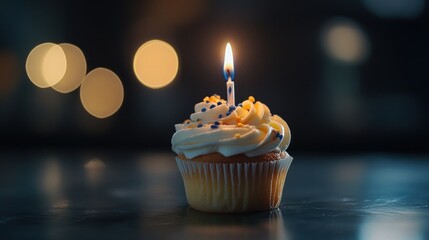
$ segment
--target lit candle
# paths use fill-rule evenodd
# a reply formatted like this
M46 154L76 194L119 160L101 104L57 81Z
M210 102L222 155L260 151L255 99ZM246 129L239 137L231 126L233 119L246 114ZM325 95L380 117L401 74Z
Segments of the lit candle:
M226 46L225 53L224 64L224 68L223 68L225 80L227 80L226 84L227 88L227 101L229 105L234 106L235 104L235 91L233 77L234 79L234 69L233 58L232 49L230 43L228 42Z

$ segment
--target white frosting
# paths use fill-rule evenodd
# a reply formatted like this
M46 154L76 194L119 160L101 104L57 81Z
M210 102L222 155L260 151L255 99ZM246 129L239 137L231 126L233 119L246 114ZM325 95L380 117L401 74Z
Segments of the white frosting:
M271 115L269 108L264 103L245 100L236 108L228 106L225 101L216 96L210 98L206 97L204 101L195 105L195 112L191 114L190 119L181 124L175 124L176 131L171 140L173 151L177 154L183 154L186 158L191 159L197 156L217 152L222 154L227 157L238 154L244 154L249 157L257 156L263 154L274 151L285 151L289 145L291 137L289 128L286 122L280 117L276 115Z

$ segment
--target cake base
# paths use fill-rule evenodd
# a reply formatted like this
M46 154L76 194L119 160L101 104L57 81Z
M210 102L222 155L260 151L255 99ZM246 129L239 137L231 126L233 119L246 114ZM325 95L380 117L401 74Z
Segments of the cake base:
M183 178L187 199L190 206L195 209L200 211L221 213L245 212L260 211L276 208L280 205L284 185L287 173L293 158L284 152L281 159L275 160L255 160L261 158L249 158L233 162L228 160L217 162L201 161L202 158L195 160L183 159L180 157L176 157L176 161Z

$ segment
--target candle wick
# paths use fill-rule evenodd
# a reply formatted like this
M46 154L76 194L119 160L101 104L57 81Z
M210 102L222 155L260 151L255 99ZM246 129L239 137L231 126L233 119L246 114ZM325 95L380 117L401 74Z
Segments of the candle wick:
M230 69L228 69L226 70L228 77L229 79L231 76L231 74Z

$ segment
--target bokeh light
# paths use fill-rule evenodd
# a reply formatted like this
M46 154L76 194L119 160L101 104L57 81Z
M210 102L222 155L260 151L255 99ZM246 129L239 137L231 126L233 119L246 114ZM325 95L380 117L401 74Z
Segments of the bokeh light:
M87 74L81 85L80 90L80 97L82 104L87 111L92 115L98 118L105 118L110 116L117 112L121 106L123 102L124 95L124 91L122 83L118 76L110 70L105 68L96 68Z
M32 49L27 58L26 63L26 71L29 78L35 85L42 88L46 88L50 86L49 85L44 78L42 71L43 60L50 48L56 44L50 43L43 43L39 45Z
M54 198L60 195L61 188L62 182L61 175L61 170L57 160L55 159L48 159L45 164L42 170L40 177L40 186L42 191L50 198Z
M97 158L93 158L84 164L84 168L89 171L93 170L104 169L106 167L105 163L101 160Z
M31 81L37 86L41 88L45 88L50 87L54 85L60 81L64 75L66 71L67 66L67 62L65 54L63 50L60 46L53 43L42 43L34 48L29 54L27 58L26 64L26 68L27 74Z
M418 208L411 208L398 207L394 208L385 206L387 207L379 207L366 209L370 214L364 218L359 230L357 239L362 240L376 240L380 239L399 240L404 239L421 240L425 239L425 232L423 219L424 213L418 211ZM383 206L380 200L375 206Z
M153 88L155 89L164 87L173 81L177 74L179 65L177 53L171 45L161 40L152 40L143 44L137 51L134 57L133 65L135 74L139 81L149 88Z
M86 61L85 57L83 53L77 46L67 43L63 43L58 45L61 47L65 54L67 62L67 66L66 71L64 75L60 81L56 84L52 86L53 89L59 92L63 93L67 93L72 91L78 88L82 82L86 74L87 68Z
M45 57L43 58L42 65L42 73L46 82L47 82L49 86L52 86L59 82L63 77L66 71L67 65L66 55L65 54L62 48L58 45L54 45L47 51Z
M364 4L371 13L378 17L383 18L415 18L419 16L423 13L425 5L425 0L363 0Z
M10 93L16 86L18 82L19 74L19 67L18 56L17 56L13 53L9 51L0 50L0 99Z
M102 182L104 171L106 167L105 163L101 160L97 158L94 158L85 163L84 167L86 171L86 174L88 182L94 187L98 185Z
M344 62L351 63L356 63L361 62L367 58L369 51L369 45L368 40L365 34L359 25L353 21L349 19L343 18L336 18L329 21L326 25L322 33L322 43L324 48L328 55L334 59Z

